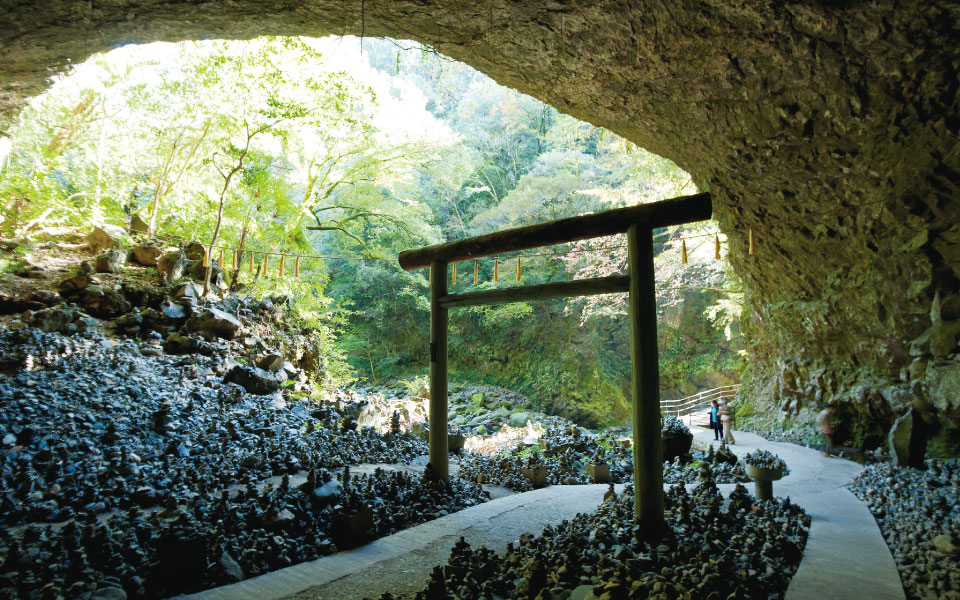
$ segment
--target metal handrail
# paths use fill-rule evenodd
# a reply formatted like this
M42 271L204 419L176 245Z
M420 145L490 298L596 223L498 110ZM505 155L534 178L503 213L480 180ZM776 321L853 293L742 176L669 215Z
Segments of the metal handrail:
M727 400L735 397L740 388L740 384L729 385L702 391L682 399L666 400L661 401L661 412L680 418L684 416L688 416L700 410L708 408L712 400Z

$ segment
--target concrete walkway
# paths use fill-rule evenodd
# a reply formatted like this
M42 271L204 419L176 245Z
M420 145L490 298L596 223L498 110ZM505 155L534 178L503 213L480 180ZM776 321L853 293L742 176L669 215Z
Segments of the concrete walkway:
M184 597L199 600L269 600L286 597L302 600L358 600L378 597L383 591L408 595L423 588L434 566L444 564L455 541L462 536L473 546L482 544L499 552L525 532L537 534L548 524L554 525L599 506L607 485L557 486L501 498L406 530L355 549L226 586ZM789 498L806 509L812 519L810 534L799 570L792 580L786 594L787 600L861 599L900 600L905 597L894 562L871 514L845 487L863 468L843 459L821 457L817 451L790 444L770 442L750 433L734 432L738 443L731 448L738 456L762 447L783 457L792 473L774 484L774 495ZM713 443L711 431L694 426L695 438L706 444ZM733 484L718 486L726 495L734 488Z

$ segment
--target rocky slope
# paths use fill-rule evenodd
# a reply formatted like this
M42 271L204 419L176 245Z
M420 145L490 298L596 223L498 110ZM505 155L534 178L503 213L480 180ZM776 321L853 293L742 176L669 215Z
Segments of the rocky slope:
M0 540L3 559L1 597L98 598L160 598L226 583L327 554L485 500L487 496L475 482L436 483L423 468L428 447L422 439L399 430L383 432L356 424L365 400L355 394L321 391L325 363L309 333L302 331L283 303L225 294L216 303L200 303L195 294L198 258L178 249L166 253L146 242L128 253L134 260L155 262L162 280L149 281L158 271L126 264L128 251L116 249L118 232L99 232L76 244L55 241L3 277L0 306L6 314L0 327Z
M157 344L72 337L30 329L14 332L0 327L0 352L12 374L0 376L0 434L0 543L3 547L2 597L28 597L42 590L45 597L96 598L114 597L157 598L226 583L313 558L483 501L486 497L474 483L434 483L429 477L381 470L352 476L348 466L363 463L408 463L427 452L424 441L404 434L379 434L337 411L335 403L321 406L292 392L250 393L240 384L230 382L231 359L220 356L150 354Z

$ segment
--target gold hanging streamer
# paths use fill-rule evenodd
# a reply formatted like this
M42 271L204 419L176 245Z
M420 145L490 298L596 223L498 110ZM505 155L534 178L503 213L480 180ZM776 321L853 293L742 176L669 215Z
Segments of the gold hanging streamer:
M517 261L516 276L516 280L517 282L521 281L521 259L518 255Z
M474 269L474 284L478 284L478 262L479 261L475 260Z
M204 249L203 263L203 267L209 267L210 265L209 260L210 256L208 247Z
M430 268L428 268L428 283L431 284L432 284L432 269Z
M720 260L721 256L720 255L720 244L718 235L715 235L715 260Z
M457 269L455 261L452 266L452 284L456 284L457 278Z
M233 270L236 271L237 269L238 264L239 260L239 251L235 250L232 253L232 260L233 258L232 264Z
M249 263L249 271L250 273L254 273L254 252L250 252Z
M300 257L299 254L296 258L295 263L295 271L294 276L295 278L299 278L299 271Z
M223 269L223 264L224 264L223 260L224 256L224 250L221 248L218 258L218 262L217 267L221 269Z
M279 267L279 276L282 280L284 273L284 262L285 256L281 254L280 258Z
M493 282L498 282L498 259L495 259L495 261L493 273Z
M688 264L687 250L686 246L685 239L681 239L682 243L681 252L681 260L684 265Z
M754 235L751 227L749 231L749 254L752 255L755 253L755 248Z
M268 275L268 255L264 254L263 258L262 269L262 276L266 278Z

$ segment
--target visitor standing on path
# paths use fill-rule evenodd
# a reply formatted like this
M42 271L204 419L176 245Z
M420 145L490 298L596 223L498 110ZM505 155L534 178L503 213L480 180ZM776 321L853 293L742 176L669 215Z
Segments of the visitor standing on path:
M833 405L829 403L825 403L817 417L816 423L818 431L824 437L824 444L821 450L821 455L828 457L832 457L834 447L833 438L835 430L832 416L833 410Z
M719 406L717 400L712 400L711 403L709 423L712 431L714 432L715 440L719 441L722 437L722 425L719 416Z
M723 430L723 434L722 438L725 443L732 445L736 443L732 434L732 410L724 399L720 404L719 411L720 419Z

